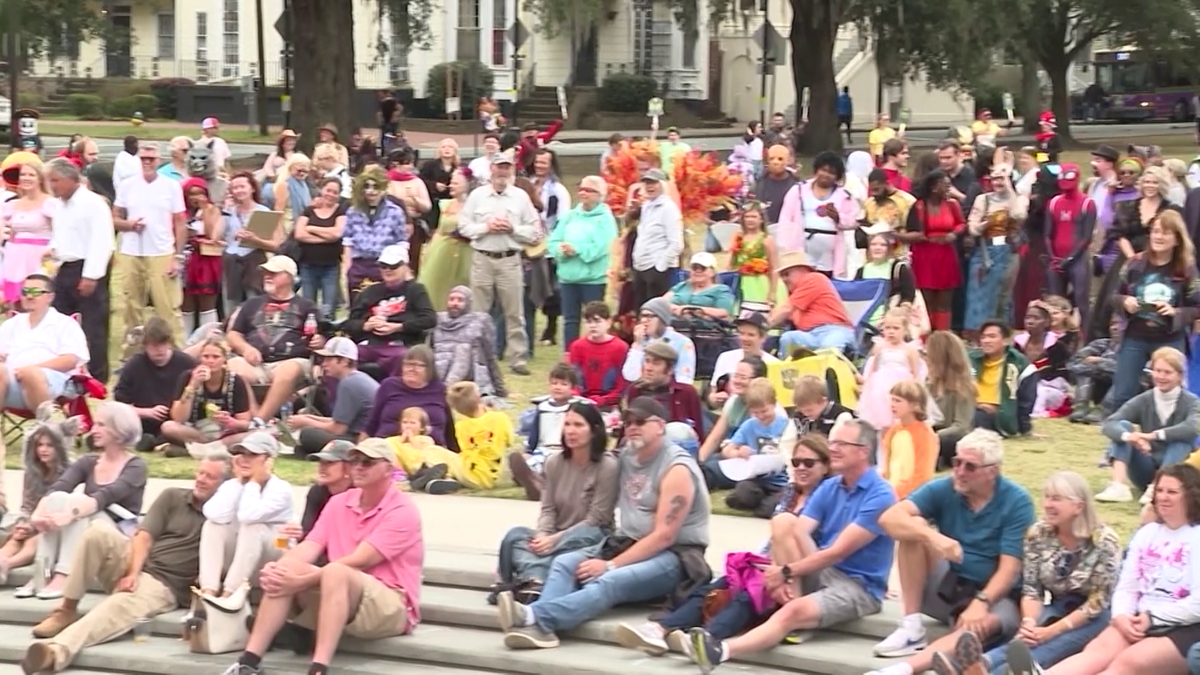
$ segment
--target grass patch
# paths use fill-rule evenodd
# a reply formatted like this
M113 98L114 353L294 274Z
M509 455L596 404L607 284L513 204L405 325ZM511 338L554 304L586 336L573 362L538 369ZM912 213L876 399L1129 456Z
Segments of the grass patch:
M69 136L75 133L85 133L92 138L109 139L121 139L128 135L133 135L144 141L168 141L177 136L198 137L200 129L198 124L187 124L149 121L138 127L120 120L99 123L77 120L48 120L44 119L39 122L39 132L44 136ZM273 145L276 139L274 134L263 136L254 131L249 131L244 128L225 127L220 135L229 143L240 143Z

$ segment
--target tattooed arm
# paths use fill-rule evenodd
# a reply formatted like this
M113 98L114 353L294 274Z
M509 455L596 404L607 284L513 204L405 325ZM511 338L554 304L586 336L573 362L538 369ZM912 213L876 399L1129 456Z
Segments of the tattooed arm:
M678 464L668 470L662 479L654 526L650 534L639 540L627 550L611 561L614 567L620 567L648 560L674 545L678 532L691 508L695 492L693 476L686 466Z

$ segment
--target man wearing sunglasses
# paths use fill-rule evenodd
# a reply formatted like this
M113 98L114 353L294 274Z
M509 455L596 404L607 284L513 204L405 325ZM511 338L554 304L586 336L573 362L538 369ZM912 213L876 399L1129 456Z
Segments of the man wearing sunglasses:
M5 409L36 410L41 403L56 399L62 395L71 373L89 361L89 349L83 330L75 320L58 312L52 306L54 298L50 277L36 273L24 280L21 293L23 311L0 324L0 397Z
M378 260L382 282L367 287L360 291L351 306L349 316L343 327L347 335L359 346L359 362L377 364L381 372L388 374L398 372L400 360L407 348L425 342L427 334L437 326L437 314L427 290L424 285L414 279L409 263L409 246L405 244L394 244L383 248Z
M962 631L970 631L984 643L1013 637L1022 616L1013 598L1020 591L1025 532L1034 522L1033 502L1022 486L1002 476L1003 442L997 433L978 428L958 441L951 475L934 479L885 512L879 521L884 531L898 542L897 561L900 579L917 581L901 586L904 618L898 628L874 648L877 657L910 657L904 662L890 665L869 675L911 675L931 669L935 652L952 652ZM923 623L923 614L951 627L951 632L930 644Z

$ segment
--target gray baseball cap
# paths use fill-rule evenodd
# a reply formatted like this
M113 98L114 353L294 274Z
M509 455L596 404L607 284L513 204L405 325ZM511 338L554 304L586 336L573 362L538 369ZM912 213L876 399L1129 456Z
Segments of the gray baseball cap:
M344 462L348 461L350 452L354 447L353 443L346 440L336 439L326 444L319 452L308 456L309 461Z

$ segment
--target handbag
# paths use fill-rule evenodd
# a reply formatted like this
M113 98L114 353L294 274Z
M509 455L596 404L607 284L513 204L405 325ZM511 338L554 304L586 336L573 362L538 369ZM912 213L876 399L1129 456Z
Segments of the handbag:
M220 654L243 651L248 641L249 633L246 621L250 615L250 602L243 602L237 610L230 610L214 601L218 599L201 595L200 590L193 586L191 608L185 623L184 638L188 641L190 652L201 654Z

